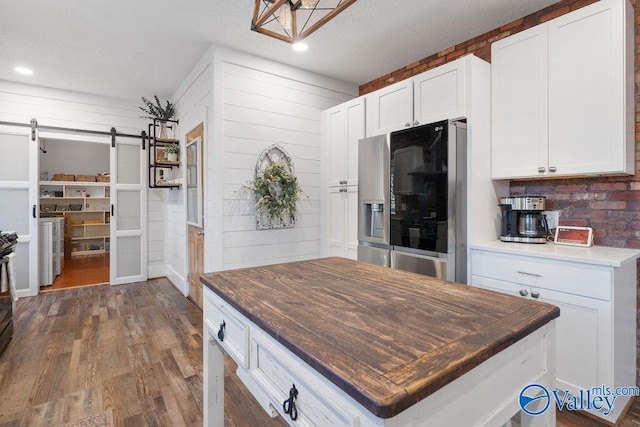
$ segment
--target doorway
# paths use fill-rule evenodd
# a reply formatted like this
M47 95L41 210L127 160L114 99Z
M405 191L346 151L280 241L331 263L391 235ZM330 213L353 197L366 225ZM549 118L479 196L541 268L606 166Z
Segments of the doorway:
M54 137L39 137L39 200L40 204L39 253L40 289L44 291L65 288L110 283L110 231L111 217L110 146L107 138L68 139L58 134Z
M202 284L199 279L204 270L204 216L203 207L204 198L203 179L204 127L202 123L186 134L186 192L187 224L189 271L188 275L189 291L189 297L198 307L203 308Z

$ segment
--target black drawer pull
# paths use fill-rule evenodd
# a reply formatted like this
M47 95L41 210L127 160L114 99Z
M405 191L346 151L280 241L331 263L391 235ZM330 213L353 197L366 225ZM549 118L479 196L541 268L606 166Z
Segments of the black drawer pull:
M289 414L290 419L294 421L298 418L298 413L295 402L298 394L298 390L296 389L295 384L293 384L289 394L289 398L283 402L283 409L285 414Z
M221 341L225 341L224 340L226 324L224 321L220 324L220 328L217 335L219 340Z

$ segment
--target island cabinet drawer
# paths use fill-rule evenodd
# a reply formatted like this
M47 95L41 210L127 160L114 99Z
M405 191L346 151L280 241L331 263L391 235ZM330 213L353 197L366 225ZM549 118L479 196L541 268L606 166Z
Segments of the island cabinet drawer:
M472 275L529 286L552 290L609 301L611 301L613 274L612 268L582 263L559 261L553 259L528 257L490 251L472 250Z
M241 367L248 368L249 364L249 327L244 317L210 290L205 288L203 294L205 339L212 337L218 342L235 361Z
M271 404L289 424L297 426L358 426L358 415L354 406L345 397L340 395L341 391L301 360L284 352L278 344L266 335L252 334L251 339L251 376L269 397ZM293 386L298 392L295 404L299 415L295 421L284 411L283 404L289 397Z

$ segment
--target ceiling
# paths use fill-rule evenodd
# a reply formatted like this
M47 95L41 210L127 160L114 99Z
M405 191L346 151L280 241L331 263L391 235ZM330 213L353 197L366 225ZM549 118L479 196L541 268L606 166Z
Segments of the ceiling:
M557 2L557 0L359 0L307 39L309 50L303 53L295 52L284 42L250 31L253 0L93 0L89 2L81 0L0 0L0 79L36 85L128 99L138 99L156 94L163 98L170 97L212 43L229 47L360 85L401 67ZM16 74L13 69L20 65L32 68L36 74L27 77Z

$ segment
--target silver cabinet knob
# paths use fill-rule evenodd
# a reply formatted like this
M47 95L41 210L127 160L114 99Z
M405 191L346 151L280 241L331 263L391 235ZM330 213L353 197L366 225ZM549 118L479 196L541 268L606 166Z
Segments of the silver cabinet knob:
M537 298L535 299L539 298L540 294L540 293L536 291L532 291L531 294L532 298Z
M205 234L204 231L198 231L197 234L199 236L201 236Z
M520 295L524 297L528 295L528 291L525 289L521 289L519 292Z
M406 122L405 125L405 127L407 127L411 126L411 123L410 122Z
M538 170L539 173L544 173L546 170L546 168L544 167L539 167Z
M558 169L554 166L550 166L549 168L549 172L556 172L557 170Z
M413 121L415 122L412 124L417 125L419 124L419 121L415 120L417 121Z

